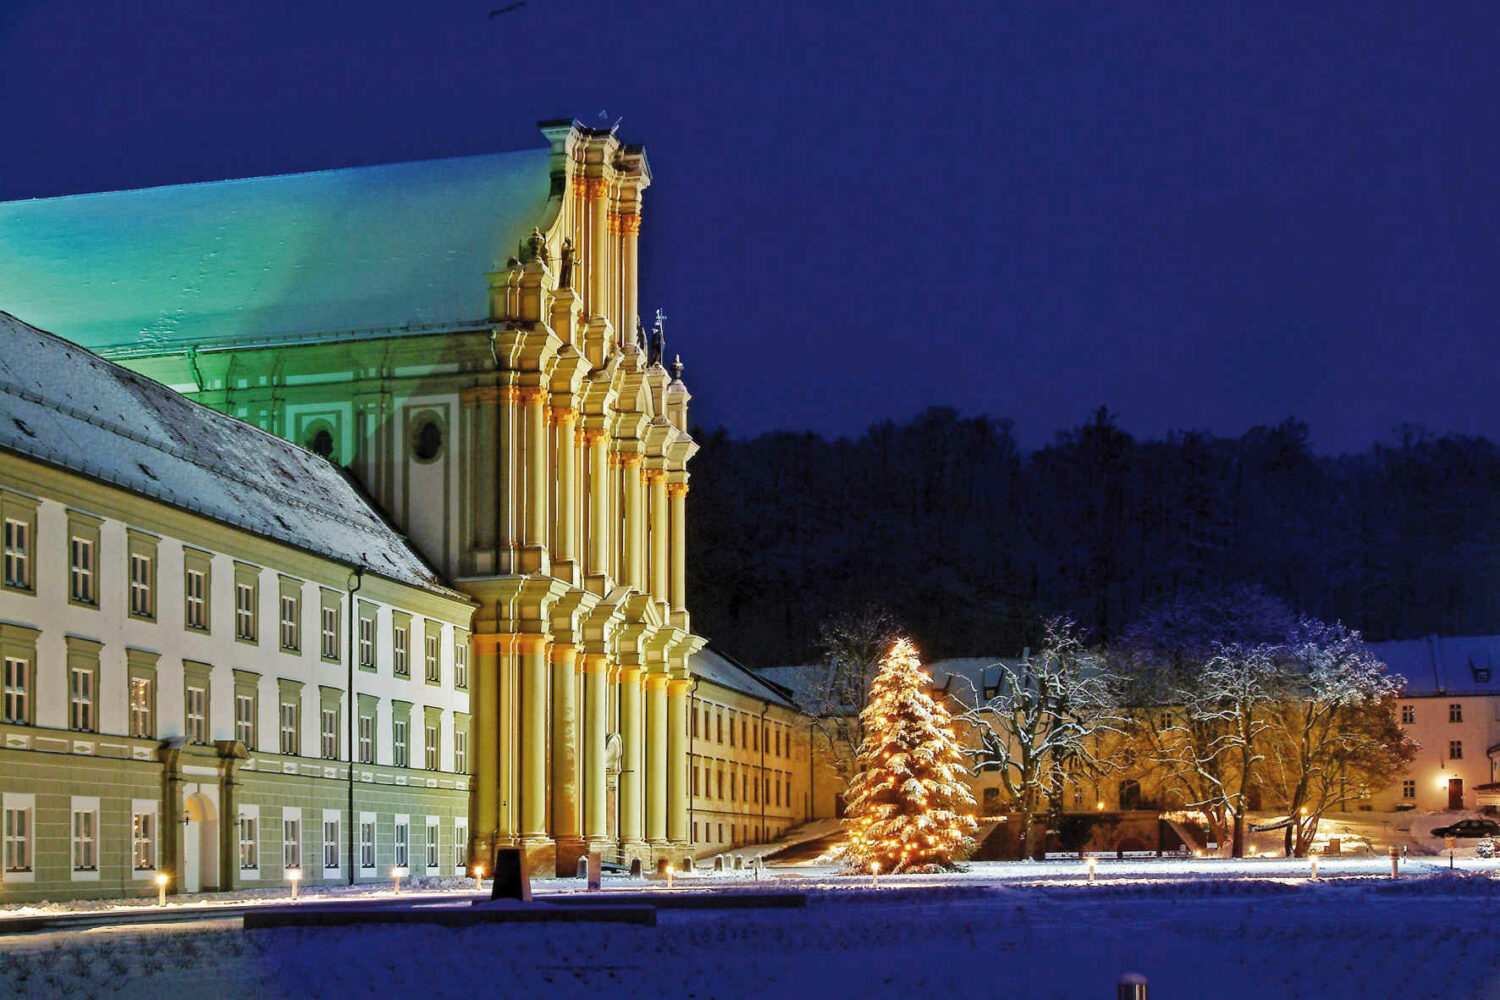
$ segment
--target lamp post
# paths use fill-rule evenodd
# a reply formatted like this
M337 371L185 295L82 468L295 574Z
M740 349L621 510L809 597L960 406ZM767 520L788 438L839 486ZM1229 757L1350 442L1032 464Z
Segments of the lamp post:
M166 891L169 880L169 876L165 872L159 873L155 876L155 881L158 888L158 907L165 907L166 903Z
M483 888L482 879L483 881L484 867L481 865L475 865L473 870L476 883L476 889L481 892Z

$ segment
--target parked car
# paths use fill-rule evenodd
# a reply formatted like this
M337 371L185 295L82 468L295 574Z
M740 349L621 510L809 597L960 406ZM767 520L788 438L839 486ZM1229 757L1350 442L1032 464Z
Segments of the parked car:
M1500 836L1500 823L1486 819L1465 819L1445 827L1437 828L1432 831L1432 836L1443 837L1474 838Z

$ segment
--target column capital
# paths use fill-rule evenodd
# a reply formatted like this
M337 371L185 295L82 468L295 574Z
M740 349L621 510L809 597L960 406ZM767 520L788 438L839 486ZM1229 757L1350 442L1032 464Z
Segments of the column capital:
M680 499L686 496L689 491L689 484L685 483L668 483L667 488L667 494L669 498L676 499Z
M620 457L619 462L621 466L626 468L639 467L643 461L643 456L637 452L619 452Z
M637 212L617 212L619 232L623 235L635 236L639 234L641 226L641 214Z
M524 405L540 404L546 400L549 394L546 388L535 386L525 386L512 390L514 397Z
M667 689L669 677L666 674L654 672L647 675L645 681L645 686L647 690Z
M516 651L523 655L540 655L545 653L549 640L546 635L533 633L524 633L513 636Z
M581 428L580 431L585 442L590 445L596 445L605 440L609 434L604 428Z
M649 485L654 485L664 481L667 475L666 471L659 469L645 469L642 474L644 482Z
M560 405L554 401L549 410L548 419L549 423L560 426L566 424L572 424L576 419L576 411L568 404Z
M692 690L692 681L682 678L673 678L668 681L667 689L669 697L681 697L686 695Z
M607 673L609 669L609 658L607 654L597 653L584 653L581 658L582 669L584 673L590 674L599 673Z
M470 636L471 647L476 655L503 653L510 653L514 651L518 636L511 633L475 633Z
M592 201L602 200L608 196L609 182L607 178L600 176L582 178L581 188L585 193L586 199Z
M552 663L564 663L571 662L577 656L578 648L577 644L562 642L553 642L550 648L549 658Z

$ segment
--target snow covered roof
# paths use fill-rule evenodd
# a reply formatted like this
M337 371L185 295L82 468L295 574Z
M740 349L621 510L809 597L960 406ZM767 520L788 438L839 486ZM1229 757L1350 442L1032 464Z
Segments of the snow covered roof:
M193 402L162 386L0 311L0 447L349 565L365 565L370 572L409 584L450 593L434 572L334 464L256 427Z
M797 706L792 700L789 692L713 649L705 647L689 657L689 668L692 675L725 688L796 711Z
M1406 695L1414 697L1500 694L1500 635L1462 637L1430 636L1420 639L1368 643L1369 649L1387 664L1391 672L1402 675L1406 681Z
M93 350L112 355L180 348L404 331L472 329L488 320L486 273L500 268L534 226L546 226L551 185L548 147L506 153L0 203L0 302L17 316Z

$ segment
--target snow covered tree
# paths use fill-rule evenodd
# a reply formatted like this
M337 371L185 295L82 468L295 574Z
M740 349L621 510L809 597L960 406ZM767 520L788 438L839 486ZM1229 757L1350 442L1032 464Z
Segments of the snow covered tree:
M907 872L949 869L973 850L974 800L966 784L965 754L953 733L948 710L928 693L932 682L911 642L903 638L892 643L875 678L861 719L864 732L858 759L860 769L849 789L847 863L854 872Z
M803 695L803 707L812 718L814 729L827 740L826 762L836 773L844 787L849 787L860 769L859 752L864 740L863 715L871 696L873 681L885 656L899 637L900 625L887 611L872 605L841 613L823 622L818 633L823 656L813 680Z
M1274 712L1267 771L1289 813L1285 842L1287 856L1305 856L1313 841L1323 812L1390 784L1404 772L1419 748L1398 724L1394 702L1404 683L1367 649L1358 631L1309 619L1301 623L1297 640L1288 648L1283 694Z
M992 697L965 712L961 720L978 733L979 748L971 751L976 770L998 769L1003 784L1017 808L1023 857L1033 856L1043 832L1036 821L1045 800L1059 802L1063 772L1069 769L1106 770L1111 764L1098 755L1099 737L1115 730L1111 679L1101 659L1084 646L1082 635L1071 620L1055 618L1047 623L1045 637L1038 652L1014 665L1001 662L999 680Z

